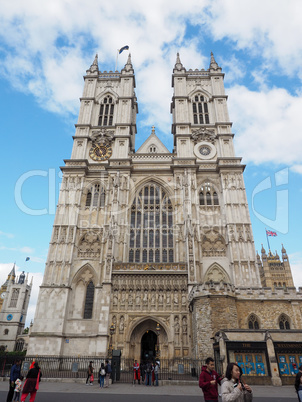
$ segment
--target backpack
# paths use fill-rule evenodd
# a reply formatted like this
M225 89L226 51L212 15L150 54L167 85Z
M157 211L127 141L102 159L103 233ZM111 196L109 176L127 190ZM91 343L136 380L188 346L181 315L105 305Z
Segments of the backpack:
M100 372L101 377L102 376L105 376L106 373L104 368L102 368Z
M149 373L147 374L151 373L151 369L150 364L147 364L146 371L146 373Z
M110 364L107 364L107 372L109 375L112 371L111 366Z

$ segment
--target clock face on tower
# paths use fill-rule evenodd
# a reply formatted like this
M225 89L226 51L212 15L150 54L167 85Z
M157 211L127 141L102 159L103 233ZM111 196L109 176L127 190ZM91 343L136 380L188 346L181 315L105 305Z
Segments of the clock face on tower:
M6 292L2 292L0 296L3 300L4 299L6 295Z
M102 161L106 160L110 158L112 154L112 150L111 146L107 145L95 145L90 149L89 154L92 159L96 161Z

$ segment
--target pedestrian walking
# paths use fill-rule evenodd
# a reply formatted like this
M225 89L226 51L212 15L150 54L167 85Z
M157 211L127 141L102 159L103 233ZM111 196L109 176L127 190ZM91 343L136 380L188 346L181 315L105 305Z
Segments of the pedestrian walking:
M142 382L143 385L145 382L145 372L146 368L145 366L145 362L141 362L140 365L140 371Z
M12 401L14 394L15 386L15 382L19 377L20 379L21 371L21 360L19 359L17 359L12 367L10 372L9 391L7 397L7 402L12 402Z
M300 370L301 365L299 368L299 371L296 376L295 383L295 387L298 397L299 402L302 402L302 372Z
M151 386L152 370L152 365L150 361L147 361L146 366L146 386Z
M133 381L134 385L136 380L137 380L139 385L140 383L140 367L137 361L138 360L135 360L133 368L134 370L134 377Z
M88 368L87 373L86 385L93 385L94 378L93 375L94 368L93 365L93 361L90 361Z
M108 360L106 360L105 370L106 374L105 379L105 387L109 387L109 382L110 376L112 372L112 369L110 364Z
M206 365L202 367L202 370L199 379L199 387L203 390L204 398L205 402L218 402L218 384L221 385L222 377L213 369L215 368L214 359L209 356L206 360Z
M229 363L227 367L226 374L226 380L222 384L221 392L222 394L222 402L248 402L252 401L253 397L252 391L251 387L241 381L240 374L241 376L240 367L235 363Z
M156 360L154 369L155 381L155 386L158 386L158 380L159 368L159 364Z
M36 394L39 388L39 383L41 380L42 374L39 366L37 362L35 362L33 368L29 370L28 374L27 374L23 389L21 398L21 402L24 402L29 394L30 394L30 402L34 402L35 400Z
M105 367L104 363L101 363L101 366L99 372L99 377L100 387L103 388L104 386L104 382L106 374Z

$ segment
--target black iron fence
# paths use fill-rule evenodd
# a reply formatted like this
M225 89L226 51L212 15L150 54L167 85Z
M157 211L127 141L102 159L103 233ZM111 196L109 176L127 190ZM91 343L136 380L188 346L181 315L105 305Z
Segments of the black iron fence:
M88 357L32 356L20 356L22 363L21 370L23 375L26 376L30 366L33 361L37 361L42 371L43 378L65 378L82 379L86 378L89 362L93 360L93 366L95 369L95 380L97 380L101 363L105 363L106 358L92 357ZM163 380L194 381L198 380L204 360L180 359L160 359L159 380ZM133 359L120 358L116 360L112 359L111 363L112 367L112 380L117 382L130 383L133 381ZM9 377L11 368L18 356L0 355L0 377Z

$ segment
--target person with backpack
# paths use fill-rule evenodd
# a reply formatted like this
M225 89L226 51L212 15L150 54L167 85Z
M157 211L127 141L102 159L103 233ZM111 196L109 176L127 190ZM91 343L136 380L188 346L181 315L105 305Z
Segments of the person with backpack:
M150 385L150 386L152 385L151 381L152 375L152 365L150 361L147 361L146 366L146 386Z
M104 386L104 382L106 374L105 366L104 363L101 363L101 366L99 371L99 375L100 387L103 388Z
M105 379L105 387L109 387L109 379L112 372L112 370L111 365L110 365L108 360L106 360L105 370L106 374Z

